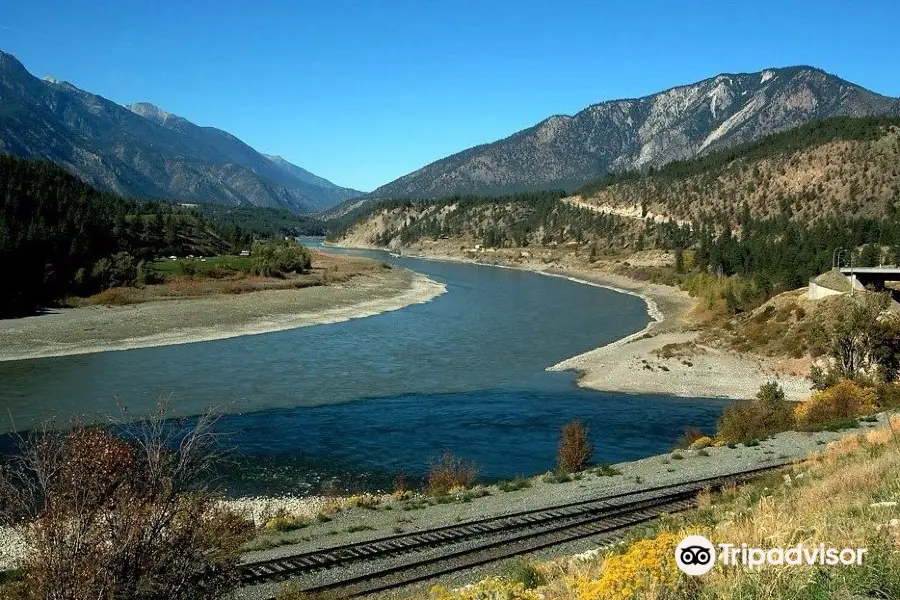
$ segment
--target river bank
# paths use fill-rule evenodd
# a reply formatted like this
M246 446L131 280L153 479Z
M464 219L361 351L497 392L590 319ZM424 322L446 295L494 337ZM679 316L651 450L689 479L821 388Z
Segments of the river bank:
M587 266L563 252L544 253L516 250L484 252L474 256L472 252L461 249L457 240L419 243L403 251L406 256L526 270L550 276L564 277L584 284L600 286L641 297L646 304L651 321L643 330L609 344L570 358L548 367L552 371L573 371L578 373L578 385L587 389L634 394L662 394L686 397L717 397L735 399L753 399L762 383L777 380L789 400L800 401L810 395L810 384L805 378L780 372L777 361L760 356L741 354L701 342L702 327L694 317L696 300L678 288L637 280L607 271L611 263L603 261ZM383 249L353 239L350 243L333 245L370 249ZM666 258L652 257L656 262Z
M515 479L516 484L481 485L437 499L410 492L400 495L386 493L357 496L299 496L247 497L223 501L224 506L253 521L260 530L246 548L245 561L263 560L310 550L485 518L621 493L635 492L652 487L675 484L766 466L801 460L848 435L864 435L888 428L887 415L882 413L874 421L858 423L856 427L840 431L784 432L753 445L715 446L700 450L680 450L588 470L565 480L540 475ZM19 528L0 526L0 572L15 567L27 550ZM290 531L264 527L275 516L303 524ZM253 591L247 597L268 597L264 593L274 593L274 588L268 587Z
M7 361L181 344L259 334L315 325L340 322L396 310L415 304L425 303L446 291L444 286L422 275L403 269L383 269L355 277L343 283L296 289L267 290L238 294L224 294L200 298L164 300L124 306L94 306L55 310L42 315L0 321L0 361Z
M621 493L635 493L657 486L673 485L767 466L784 465L803 460L847 436L886 435L888 426L886 415L880 414L875 422L865 422L854 428L836 432L785 432L753 445L718 446L699 450L681 450L586 471L566 479L538 476L516 479L517 484L479 486L438 499L417 495L400 498L387 495L343 498L340 510L325 513L327 518L317 518L324 499L308 499L299 506L296 499L268 499L268 514L277 514L279 508L284 508L284 514L296 514L310 523L295 531L283 532L263 530L249 546L244 561L258 561L427 529L573 502L591 500ZM301 580L302 585L318 585L352 573L354 566L347 566L350 571L311 573ZM548 556L560 556L597 548L597 542L587 538L575 546L567 545L548 550ZM270 584L242 590L240 598L271 598L279 586ZM463 572L446 578L445 583L464 585L472 579L472 573ZM236 501L231 507L238 510L255 508L258 500ZM427 586L420 588L399 597L420 597L427 593ZM434 551L436 556L458 548L443 547ZM401 565L405 558L398 558L389 565Z

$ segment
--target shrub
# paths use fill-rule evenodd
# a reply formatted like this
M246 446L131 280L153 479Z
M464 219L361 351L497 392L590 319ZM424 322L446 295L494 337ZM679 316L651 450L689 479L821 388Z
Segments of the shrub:
M136 268L135 275L135 283L140 286L161 283L163 280L161 276L157 273L153 267L152 262L143 261L139 261Z
M544 483L553 484L567 483L573 480L572 476L567 472L548 472L542 476L542 480Z
M403 497L409 489L408 479L404 471L401 470L395 475L393 483L393 495Z
M830 423L845 421L876 412L877 393L872 388L864 387L850 380L844 380L823 391L815 393L806 401L797 405L794 412L797 423L802 427L807 428L821 427Z
M236 569L251 523L220 506L216 497L203 484L214 457L210 419L203 418L186 434L165 426L160 412L149 421L132 428L124 439L101 429L77 425L65 432L49 427L23 440L16 462L0 471L0 514L5 522L27 522L24 532L27 551L22 567L23 597L66 600L127 598L131 600L184 599L221 597L236 584Z
M301 273L309 270L311 266L311 256L308 250L300 244L292 240L282 240L282 241L254 244L252 251L252 265L251 270L253 274L269 277L282 277L289 273Z
M893 409L900 408L900 386L896 383L882 383L876 386L877 406L882 409Z
M609 477L618 475L622 474L620 470L610 465L606 464L600 464L593 472L598 476L609 476Z
M531 563L521 559L507 566L504 572L503 576L506 580L515 584L521 584L525 590L531 590L539 587L545 584L547 580L545 575Z
M707 436L702 437L698 438L691 443L689 447L690 450L703 450L713 444L713 440Z
M585 424L579 419L575 419L564 425L561 432L558 448L557 459L557 470L562 473L569 473L583 471L587 466L593 453L593 448L588 439L588 430Z
M786 401L782 390L774 381L762 385L755 400L733 404L727 408L720 417L717 426L717 437L724 443L744 442L751 439L768 437L776 433L789 430L794 427L794 418L792 410L792 404Z
M603 564L600 578L595 581L582 577L574 581L578 600L630 600L634 598L671 598L685 580L672 557L681 538L673 533L665 532L653 539L641 540L631 545L625 553L608 557Z
M432 462L427 477L427 492L432 495L445 495L455 488L469 488L476 480L479 470L475 464L453 455L450 451L444 451L437 460Z
M507 492L515 491L532 487L531 481L523 477L517 477L511 480L500 482L497 487L500 491Z
M543 596L531 590L527 590L522 583L513 582L503 577L489 577L470 586L451 592L443 586L437 585L431 588L429 596L431 600L538 600Z
M93 266L91 272L91 276L94 282L99 289L105 289L110 287L127 286L134 285L137 277L137 270L134 257L126 252L120 252L110 257L99 259Z
M284 511L279 511L265 522L263 529L269 531L286 532L308 527L310 523L307 519L288 514Z
M698 428L694 427L688 427L682 434L676 442L674 447L677 449L688 449L694 441L707 436Z
M378 497L368 494L364 494L362 495L354 495L349 498L348 503L349 507L357 507L372 510L376 510L380 502Z
M126 288L117 287L107 289L91 297L89 303L107 306L123 306L138 303L141 299L136 290L130 290Z

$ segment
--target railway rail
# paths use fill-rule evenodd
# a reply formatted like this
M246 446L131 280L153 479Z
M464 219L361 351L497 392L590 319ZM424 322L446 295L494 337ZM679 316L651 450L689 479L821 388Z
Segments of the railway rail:
M661 515L689 509L695 504L696 494L706 489L718 489L746 482L763 474L783 467L790 463L779 464L676 484L647 488L638 492L624 492L586 500L469 521L446 526L405 533L262 561L243 564L241 574L241 585L250 586L302 577L314 572L345 567L355 563L377 562L383 559L410 558L406 562L376 568L366 573L306 587L304 591L313 596L324 593L330 598L359 596L401 587L450 573L588 537L597 536L609 541L621 536L625 529L656 518ZM433 551L446 546L446 553Z

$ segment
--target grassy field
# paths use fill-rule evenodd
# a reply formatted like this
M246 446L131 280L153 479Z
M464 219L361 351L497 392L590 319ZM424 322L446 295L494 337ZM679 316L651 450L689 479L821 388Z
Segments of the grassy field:
M250 274L253 257L227 256L215 256L202 258L163 259L153 262L154 273L162 282L140 286L111 288L85 299L69 299L70 306L100 305L116 306L163 300L207 297L219 294L238 294L269 290L295 289L343 283L355 277L377 272L390 267L371 259L318 252L312 252L312 268L308 272L291 274L280 277L267 277Z
M217 269L240 271L246 272L252 267L252 257L245 257L229 255L207 257L191 259L187 258L177 259L160 259L153 262L153 271L163 277L168 277L180 275L190 275L192 270L198 275L202 275Z

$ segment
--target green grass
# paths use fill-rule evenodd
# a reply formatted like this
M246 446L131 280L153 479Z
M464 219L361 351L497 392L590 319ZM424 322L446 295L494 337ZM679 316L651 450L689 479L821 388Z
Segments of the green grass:
M828 423L821 427L821 431L835 432L843 430L855 428L859 425L857 419L849 419L845 420L841 420Z
M500 482L497 486L500 491L507 492L511 492L532 487L531 481L523 477L516 477L515 479Z
M220 256L205 257L206 260L182 258L176 260L166 259L160 259L153 262L153 268L156 273L163 276L174 276L187 274L186 265L196 270L196 274L204 274L216 268L246 272L252 267L252 257L222 255Z
M621 474L620 470L607 464L601 464L596 467L592 471L595 475L599 476L608 477L615 476Z
M564 483L572 481L573 477L567 473L557 473L554 472L545 474L542 478L543 483L555 484Z
M546 577L543 574L534 564L523 559L519 559L508 565L504 570L503 577L512 582L521 584L527 590L535 589L547 583Z

